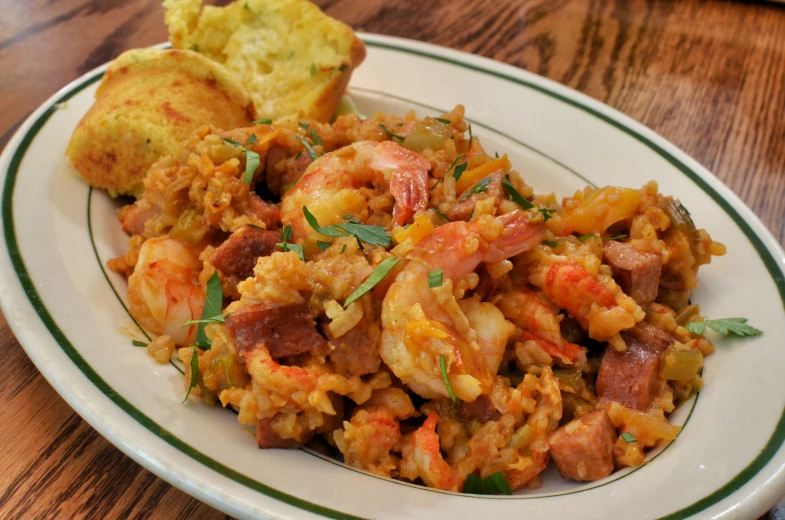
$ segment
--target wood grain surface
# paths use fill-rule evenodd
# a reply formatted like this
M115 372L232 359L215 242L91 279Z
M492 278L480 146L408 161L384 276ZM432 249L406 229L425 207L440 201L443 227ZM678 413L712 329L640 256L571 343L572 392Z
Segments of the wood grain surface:
M323 10L359 30L420 40L483 55L552 78L608 104L662 134L717 175L757 213L781 243L785 240L785 10L776 4L724 1L672 0L318 0ZM178 491L119 452L76 415L37 372L0 315L0 341L4 354L0 372L0 451L4 467L0 475L0 518L226 518L223 514ZM163 42L167 37L160 0L109 1L91 0L0 0L0 148L4 145L24 118L51 94L80 75L129 49ZM767 517L780 519L782 511L773 510Z

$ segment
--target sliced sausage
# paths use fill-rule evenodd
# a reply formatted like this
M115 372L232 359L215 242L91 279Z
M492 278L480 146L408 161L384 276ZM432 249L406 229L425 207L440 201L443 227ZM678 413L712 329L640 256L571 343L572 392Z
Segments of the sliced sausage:
M607 347L602 359L596 382L597 395L603 399L618 402L628 407L644 411L648 409L651 401L658 389L661 356L665 349L674 343L674 339L667 334L645 323L639 323L634 329L620 333L627 347L627 351L619 352L611 347Z
M326 340L317 333L308 303L284 306L271 307L260 304L243 308L232 313L225 319L226 329L232 339L241 358L248 352L264 344L273 359L301 354L326 344Z
M261 419L257 422L256 431L256 436L259 447L263 449L279 448L292 449L297 448L301 445L295 439L283 439L272 429L272 419L268 418L269 419Z
M334 348L329 357L333 364L336 372L346 377L360 376L376 372L380 368L381 360L378 350L378 346L380 339L380 331L358 325L339 338L331 340L330 343Z
M265 225L267 229L274 229L279 228L281 224L280 211L276 205L265 201L255 193L251 193L249 199L249 208Z
M484 395L480 395L472 402L468 402L462 401L458 408L458 417L465 421L477 420L481 423L485 423L489 421L497 419L501 414L493 404L488 396Z
M662 253L647 252L638 250L633 244L614 241L607 241L604 246L603 252L606 263L612 268L614 278L624 292L642 306L656 300L662 267Z
M605 409L599 409L573 420L552 433L548 439L550 447L550 453L562 477L580 481L595 481L606 477L613 471L613 447L616 441L616 432Z
M276 249L276 243L280 241L280 233L261 229L248 225L243 225L215 250L211 259L213 265L227 275L234 275L242 279L252 276L256 261L259 257L271 255Z

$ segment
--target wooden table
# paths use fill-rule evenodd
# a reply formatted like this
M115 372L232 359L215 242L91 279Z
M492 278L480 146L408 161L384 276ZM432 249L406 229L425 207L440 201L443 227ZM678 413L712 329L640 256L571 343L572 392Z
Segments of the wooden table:
M785 233L785 8L775 4L724 1L670 0L405 0L318 0L325 11L360 30L421 40L483 55L547 76L611 105L662 134L716 174L752 208L782 243ZM217 518L225 516L176 489L133 462L106 441L69 408L34 368L0 315L0 344L3 348L3 362L0 366L0 450L3 467L0 478L0 518ZM0 148L32 110L66 83L130 48L154 44L167 39L160 0L109 1L89 0L0 0ZM782 518L776 508L767 518Z

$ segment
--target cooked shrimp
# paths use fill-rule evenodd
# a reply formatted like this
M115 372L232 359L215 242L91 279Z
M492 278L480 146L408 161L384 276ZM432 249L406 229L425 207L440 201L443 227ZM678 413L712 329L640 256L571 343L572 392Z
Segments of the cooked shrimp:
M431 413L421 427L405 439L402 449L401 476L414 481L418 476L430 487L444 490L457 491L462 483L459 477L443 458L440 451L439 438L436 432L438 417L437 413Z
M619 331L631 328L646 315L635 301L625 295L609 277L603 275L593 276L582 267L574 263L555 263L549 266L541 266L532 270L529 279L535 285L541 288L545 295L579 321L582 326L587 330L590 337L599 341L608 341L619 350L624 350L624 344L618 335Z
M392 142L361 141L320 157L309 166L302 176L282 197L281 216L284 223L291 224L294 237L300 239L305 238L311 230L304 218L302 209L305 205L321 225L328 225L338 222L341 216L347 214L358 216L367 208L366 198L357 190L369 184L378 187L387 187L394 200L393 213L393 225L404 225L415 213L426 210L428 199L428 173L431 164L421 155Z
M426 398L448 397L449 393L441 373L440 360L444 357L451 386L457 397L468 402L489 391L503 356L507 340L515 330L494 304L480 301L478 297L457 301L453 293L453 281L471 274L481 261L498 261L522 251L541 240L542 224L529 224L527 214L517 213L498 219L504 227L491 242L486 240L477 225L464 222L454 222L437 228L408 255L410 261L391 286L383 302L382 316L383 332L380 353L382 358L398 377L415 392ZM429 288L428 272L435 269L441 269L444 282L441 287ZM513 238L506 236L508 228Z
M168 334L176 344L183 346L188 344L194 340L197 326L182 327L186 321L199 318L203 309L205 298L204 290L199 282L199 274L202 268L202 264L191 250L176 240L166 236L147 240L140 248L137 262L133 273L128 280L129 312L144 328L156 334Z

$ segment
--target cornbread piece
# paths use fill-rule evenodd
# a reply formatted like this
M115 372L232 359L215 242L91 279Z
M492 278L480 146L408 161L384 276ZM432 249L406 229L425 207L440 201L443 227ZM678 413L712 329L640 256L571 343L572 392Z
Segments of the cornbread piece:
M571 421L551 434L548 440L550 447L550 453L562 477L580 481L595 481L606 477L614 470L613 457L613 447L616 441L616 432L605 409L599 409Z
M260 116L273 119L305 117L327 122L333 116L354 70L365 58L365 48L350 27L324 14L317 6L306 0L240 0L225 7L203 6L201 0L165 0L165 19L169 28L170 40L175 48L195 50L226 67L250 92Z
M618 402L628 407L644 411L647 410L658 387L660 369L661 355L675 340L667 334L645 323L639 323L636 327L621 334L627 347L627 351L619 352L608 346L602 359L596 382L597 395L603 399Z
M137 49L123 53L108 68L96 93L96 100L75 129L66 152L74 167L90 185L107 190L111 195L126 194L140 195L143 190L142 181L151 165L162 156L174 154L178 144L204 125L212 125L221 128L235 128L249 125L255 118L255 109L245 89L219 64L191 51L148 49Z
M256 261L259 257L271 255L276 249L276 243L280 242L280 233L256 228L248 225L244 225L236 231L222 244L215 250L211 259L211 263L225 274L235 275L242 279L252 276Z
M274 307L269 307L261 304L240 309L226 317L225 322L227 331L234 342L240 358L244 360L244 354L262 344L267 348L272 358L276 359L301 354L323 345L327 342L317 331L307 303Z
M654 301L657 296L660 276L662 268L662 255L657 253L640 251L634 245L610 240L605 243L603 250L605 261L612 268L614 278L624 292L641 305Z

